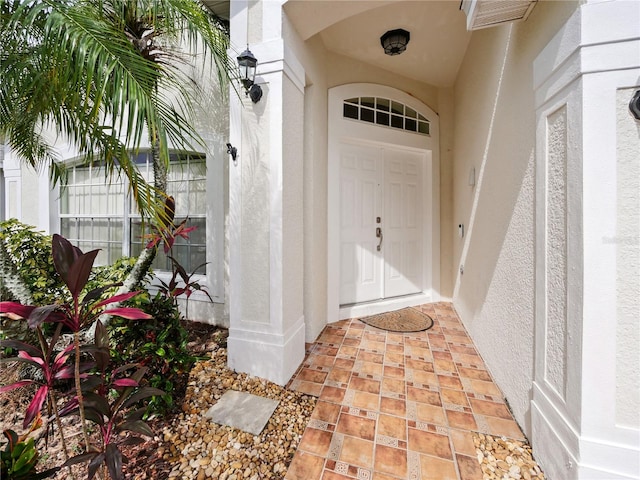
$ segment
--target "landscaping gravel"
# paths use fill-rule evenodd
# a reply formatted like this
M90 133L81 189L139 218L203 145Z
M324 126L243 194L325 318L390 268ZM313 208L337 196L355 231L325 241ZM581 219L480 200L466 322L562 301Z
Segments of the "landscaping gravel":
M483 434L475 434L474 439L478 460L483 471L483 480L540 479L545 479L544 475L532 456L531 447L526 443L515 440Z
M173 466L169 474L169 478L204 480L210 478L223 480L283 478L296 450L316 403L315 397L291 391L263 379L233 372L228 369L226 350L221 348L211 354L211 360L199 362L192 369L182 411L169 426L164 428L158 454ZM205 413L228 390L237 390L268 398L279 400L279 404L261 434L254 435L229 427L216 424L204 417Z

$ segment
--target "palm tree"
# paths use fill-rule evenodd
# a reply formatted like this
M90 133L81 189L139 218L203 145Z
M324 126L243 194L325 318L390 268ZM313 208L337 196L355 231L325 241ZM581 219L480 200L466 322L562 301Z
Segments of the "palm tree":
M169 163L169 146L187 151L204 142L188 121L198 85L184 73L191 56L201 52L205 54L200 60L216 70L221 88L234 68L227 57L228 34L220 20L196 0L0 0L0 61L0 135L25 162L37 168L51 167L53 182L65 173L42 129L48 126L72 143L88 163L97 160L104 162L108 177L118 170L128 177L131 192L143 217L154 219L156 224L166 225L170 220L165 209L167 171ZM147 185L128 152L136 152L148 142L153 161L154 187ZM135 269L137 279L148 271L156 250L143 250Z

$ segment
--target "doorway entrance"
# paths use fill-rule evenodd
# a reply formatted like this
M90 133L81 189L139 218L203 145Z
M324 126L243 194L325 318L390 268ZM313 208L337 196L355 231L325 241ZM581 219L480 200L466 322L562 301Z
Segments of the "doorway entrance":
M414 97L390 87L371 84L353 84L332 88L329 92L328 203L328 236L327 305L329 322L342 319L383 312L436 300L439 283L439 222L438 117L432 110Z
M423 251L422 172L425 154L395 147L341 143L340 151L340 305L349 305L419 293L423 288Z

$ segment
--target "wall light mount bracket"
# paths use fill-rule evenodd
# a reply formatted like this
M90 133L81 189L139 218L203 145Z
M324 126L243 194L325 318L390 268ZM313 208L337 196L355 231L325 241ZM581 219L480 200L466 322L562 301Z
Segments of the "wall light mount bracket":
M226 145L227 149L227 152L231 157L234 164L235 165L237 161L237 148L233 146L232 145L231 143L227 143Z
M632 114L636 120L640 120L640 89L636 90L630 101L629 105L629 109Z

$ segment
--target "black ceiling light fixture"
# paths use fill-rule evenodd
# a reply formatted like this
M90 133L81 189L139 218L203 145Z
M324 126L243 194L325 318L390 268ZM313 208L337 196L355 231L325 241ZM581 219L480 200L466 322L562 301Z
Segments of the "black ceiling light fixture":
M405 51L410 39L410 33L403 29L395 29L386 32L380 37L380 41L385 53L386 54L391 56L398 55Z
M237 59L240 70L240 80L245 89L245 93L250 97L253 103L257 103L261 98L263 93L261 87L254 83L257 65L258 62L256 58L247 46L247 49L238 56Z

